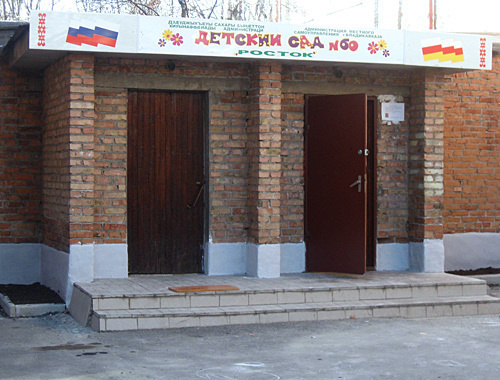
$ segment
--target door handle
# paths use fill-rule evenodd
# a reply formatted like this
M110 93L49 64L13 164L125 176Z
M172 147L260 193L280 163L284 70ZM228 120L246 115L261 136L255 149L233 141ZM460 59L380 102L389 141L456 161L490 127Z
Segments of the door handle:
M189 205L185 206L189 209L195 207L199 200L204 189L204 184L200 183L202 182L198 182L195 184L200 185L202 186L200 187L196 197L192 205L187 204Z
M361 192L362 190L362 176L360 175L358 175L358 177L357 181L356 181L350 185L350 189L351 188L357 185L358 187L358 192Z

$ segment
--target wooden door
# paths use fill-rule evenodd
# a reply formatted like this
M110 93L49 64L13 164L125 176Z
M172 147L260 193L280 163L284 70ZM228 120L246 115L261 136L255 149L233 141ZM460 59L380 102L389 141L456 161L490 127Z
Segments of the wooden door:
M367 117L367 97L363 94L358 95L316 96L308 97L306 113L306 197L305 201L306 211L306 262L308 271L321 272L335 272L363 274L366 269L366 255L367 239L366 232L367 212L366 181Z
M201 93L190 93L155 91L130 91L128 106L128 152L127 205L129 273L190 273L201 272L204 236L204 198L203 194L204 174L204 158L203 149L205 96Z

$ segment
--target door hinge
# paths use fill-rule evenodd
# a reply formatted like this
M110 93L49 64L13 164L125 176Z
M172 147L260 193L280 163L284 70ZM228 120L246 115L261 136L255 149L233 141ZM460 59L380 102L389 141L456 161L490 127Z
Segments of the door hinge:
M200 247L201 265L201 273L205 273L205 245L204 243L200 243Z

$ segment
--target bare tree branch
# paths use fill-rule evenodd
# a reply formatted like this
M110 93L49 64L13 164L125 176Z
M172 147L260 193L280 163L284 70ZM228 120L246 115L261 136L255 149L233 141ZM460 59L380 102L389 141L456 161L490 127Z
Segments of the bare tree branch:
M281 0L275 4L275 0L162 0L76 0L78 7L84 11L88 12L111 13L128 13L161 16L180 17L187 18L191 17L204 18L217 18L235 20L281 21L282 19L286 20L290 15L299 12L297 0ZM2 5L7 5L13 1L25 1L38 2L41 0L2 0ZM286 11L278 14L277 6Z
M143 15L151 15L160 16L160 14L152 7L147 4L138 3L138 2L131 0L126 0L126 2L130 4L134 7L138 9Z
M178 2L181 7L181 17L185 18L189 17L189 12L187 4L187 0L178 0Z
M208 16L208 19L210 19L215 9L215 8L217 5L218 0L215 0L214 4Z

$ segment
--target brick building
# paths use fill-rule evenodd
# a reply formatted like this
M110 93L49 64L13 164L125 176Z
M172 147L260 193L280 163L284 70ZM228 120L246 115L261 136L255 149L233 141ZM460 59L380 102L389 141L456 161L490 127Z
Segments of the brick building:
M421 59L422 64L400 60L385 65L381 50L386 42L378 36L377 50L368 51L379 61L306 60L312 53L238 49L240 57L217 56L212 50L202 53L114 52L118 33L140 34L137 28L103 35L85 36L84 27L64 24L65 35L49 47L50 17L81 21L81 15L35 15L30 25L3 25L9 32L0 77L0 283L28 283L40 281L69 299L74 281L127 277L129 273L170 273L245 274L258 277L276 277L281 274L307 271L364 273L367 269L435 272L500 265L498 249L500 238L498 83L500 60L492 55L491 44L479 52L479 36L462 37L477 42L477 60L469 67L460 60ZM199 50L210 45L250 43L250 34L227 35L198 33ZM187 43L186 35L171 39L167 31L155 41L156 49ZM322 47L320 38L291 37L289 46ZM275 35L268 35L264 48L280 43ZM354 52L362 43L343 46ZM492 70L478 70L482 64L491 65ZM401 40L390 53L396 56Z

